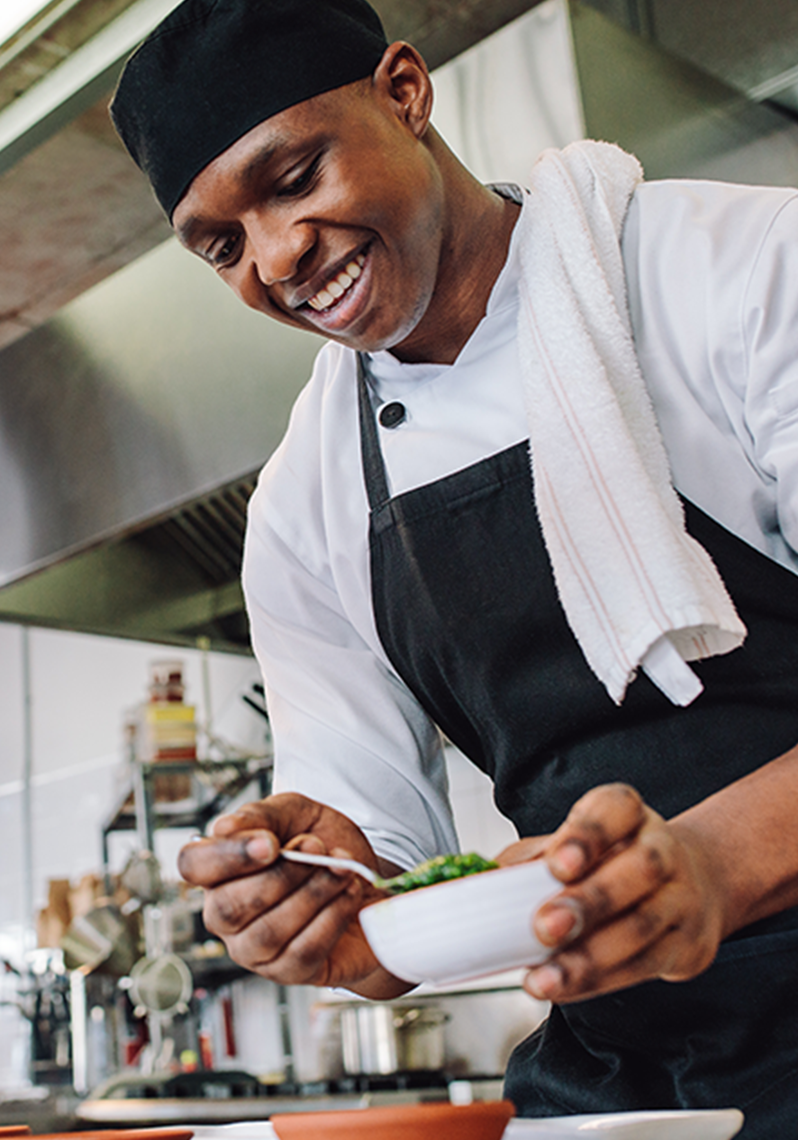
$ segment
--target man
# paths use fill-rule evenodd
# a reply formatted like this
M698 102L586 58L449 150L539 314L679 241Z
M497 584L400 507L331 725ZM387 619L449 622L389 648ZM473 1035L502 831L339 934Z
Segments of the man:
M213 835L184 849L180 870L207 890L206 921L240 963L277 982L344 986L367 997L389 999L410 988L374 960L356 918L376 892L352 876L303 869L276 858L281 845L351 855L387 873L455 845L437 726L493 777L498 803L524 837L501 856L504 863L543 856L565 887L534 919L551 960L528 973L528 991L555 1004L544 1029L515 1051L506 1089L524 1115L735 1103L747 1111L746 1137L766 1137L795 1117L798 843L792 815L798 781L798 580L798 514L792 236L796 193L692 183L643 185L634 159L596 143L544 157L524 191L477 184L431 127L432 86L422 59L407 43L387 44L374 12L360 0L186 0L130 60L111 109L119 131L150 180L180 239L257 311L330 338L252 501L244 574L255 648L264 671L275 737L277 795L216 822ZM668 462L684 504L668 484Z

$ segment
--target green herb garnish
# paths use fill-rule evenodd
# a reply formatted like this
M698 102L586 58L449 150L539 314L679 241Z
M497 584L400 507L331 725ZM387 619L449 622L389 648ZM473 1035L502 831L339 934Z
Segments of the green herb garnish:
M452 854L435 857L424 862L404 873L390 879L390 888L392 893L403 893L442 882L456 879L488 870L497 868L498 864L475 853Z

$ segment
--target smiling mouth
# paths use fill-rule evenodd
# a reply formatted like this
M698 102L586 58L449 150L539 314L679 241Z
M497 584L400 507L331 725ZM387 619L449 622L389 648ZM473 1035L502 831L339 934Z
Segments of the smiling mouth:
M361 273L365 258L365 253L360 253L335 277L328 282L305 303L316 312L322 312L328 310L350 290Z

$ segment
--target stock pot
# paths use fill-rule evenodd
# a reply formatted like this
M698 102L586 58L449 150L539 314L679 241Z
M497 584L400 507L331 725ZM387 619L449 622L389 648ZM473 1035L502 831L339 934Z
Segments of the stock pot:
M450 1015L432 1006L404 1007L381 1003L363 1003L344 1007L341 1012L341 1027L344 1069L349 1074L386 1074L416 1070L437 1071L444 1067L445 1055L444 1026Z

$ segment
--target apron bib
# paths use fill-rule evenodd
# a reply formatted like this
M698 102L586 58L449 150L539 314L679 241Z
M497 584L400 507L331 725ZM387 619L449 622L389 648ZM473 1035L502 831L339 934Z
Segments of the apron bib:
M523 835L545 834L558 826L575 800L594 785L621 779L635 786L654 809L669 818L792 747L798 740L798 577L738 539L686 502L687 529L711 553L750 633L743 650L694 664L706 691L688 708L675 707L643 674L633 683L621 708L615 706L585 661L560 606L534 506L528 444L524 442L391 500L362 362L359 368L361 450L369 503L372 597L377 633L396 671L448 738L493 779L497 805ZM738 932L721 947L715 964L688 983L646 983L621 993L555 1008L543 1026L513 1053L505 1088L521 1115L536 1116L649 1108L740 1106L746 1113L745 1140L773 1140L775 1126L798 1118L798 907Z

